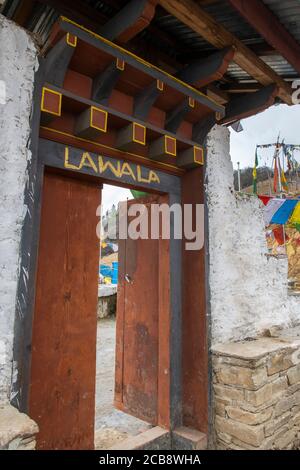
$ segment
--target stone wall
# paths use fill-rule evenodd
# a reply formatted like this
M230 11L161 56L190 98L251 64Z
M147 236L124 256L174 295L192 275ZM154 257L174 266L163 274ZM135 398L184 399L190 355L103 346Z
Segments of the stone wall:
M284 331L276 338L262 338L257 340L223 344L214 346L213 351L213 370L215 449L245 450L274 449L280 450L287 449L300 449L300 328Z
M19 274L19 255L22 225L26 210L24 203L24 191L27 175L27 165L31 158L29 147L30 133L30 122L35 72L37 68L37 50L31 38L24 30L0 15L0 79L1 87L0 110L0 260L0 403L9 400L12 365L12 356L13 334L17 285Z
M38 431L38 427L36 423L25 414L20 412L10 405L0 405L0 450L34 450L36 445L35 437Z
M256 337L266 329L275 326L288 327L300 324L300 299L288 295L287 283L288 265L287 260L267 257L267 248L264 231L263 207L258 198L251 196L242 196L235 193L233 182L233 168L230 156L230 134L227 128L216 126L208 136L207 147L206 189L209 221L209 276L212 331L212 342L216 343Z

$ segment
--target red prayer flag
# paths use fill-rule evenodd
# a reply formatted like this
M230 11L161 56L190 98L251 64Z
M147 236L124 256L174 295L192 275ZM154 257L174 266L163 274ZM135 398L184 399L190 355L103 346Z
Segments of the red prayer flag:
M270 200L271 198L272 200L272 198L268 196L264 196L260 195L258 196L261 201L262 201L265 206L267 205Z

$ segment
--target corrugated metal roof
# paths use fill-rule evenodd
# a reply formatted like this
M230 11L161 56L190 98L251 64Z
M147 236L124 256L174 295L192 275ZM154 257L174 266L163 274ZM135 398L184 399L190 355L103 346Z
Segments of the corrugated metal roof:
M146 29L141 33L141 37L166 53L172 58L185 56L186 49L186 60L190 60L189 55L197 56L197 53L213 52L215 48L199 35L170 14L162 14L162 10L158 9L155 17L152 23L173 38L176 43L180 45L180 49L170 47L169 43L154 35ZM265 44L265 40L241 16L228 2L220 0L202 7L205 11L248 46L254 45ZM295 38L300 43L300 0L263 0L267 7L271 9L285 27ZM40 34L42 41L46 39L53 24L58 16L55 10L43 4L38 4L30 18L27 28L31 31ZM261 58L278 74L290 78L297 77L298 74L290 64L280 55L272 55ZM108 17L113 16L117 11L116 4L107 0L82 0L97 11ZM228 75L238 80L252 80L252 78L237 65L233 63L229 66ZM12 17L19 0L7 0L3 11L7 16ZM123 0L122 4L127 2Z
M210 5L202 6L202 8L229 31L241 40L245 44L249 46L257 44L264 44L265 40L245 21L239 13L230 6L228 2L218 1ZM183 24L170 14L155 19L156 24L162 29L170 34L187 46L188 50L194 52L206 50L211 51L215 50L213 46L207 42L200 36L188 27ZM264 2L275 14L286 28L295 38L300 43L300 0L264 0ZM261 57L274 71L280 75L291 78L296 77L299 75L295 70L280 54L276 55ZM229 66L228 75L237 80L251 80L250 76L234 63Z
M266 6L278 17L281 22L285 27L295 38L300 44L300 0L263 0Z

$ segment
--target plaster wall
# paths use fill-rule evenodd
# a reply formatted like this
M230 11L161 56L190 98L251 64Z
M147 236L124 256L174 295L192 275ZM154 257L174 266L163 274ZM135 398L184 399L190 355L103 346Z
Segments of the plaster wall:
M209 134L207 144L206 193L207 194L209 227L209 279L211 296L212 344L255 337L272 326L289 327L300 323L300 298L288 296L287 285L288 260L266 257L267 249L264 232L263 205L258 199L252 196L242 196L235 193L233 181L233 168L230 156L230 134L227 128L216 126Z
M38 65L36 48L32 39L25 31L0 14L0 158L0 301L0 403L9 401L11 379L13 335L17 285L19 274L19 263L21 232L24 217L27 209L24 203L24 191L27 178L27 166L32 158L29 150L30 138L30 124L34 78Z

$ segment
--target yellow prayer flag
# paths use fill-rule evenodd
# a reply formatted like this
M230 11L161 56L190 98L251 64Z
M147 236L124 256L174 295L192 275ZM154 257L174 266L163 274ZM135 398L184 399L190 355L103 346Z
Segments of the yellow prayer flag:
M300 224L300 201L296 206L292 215L290 219L290 223L295 224Z

